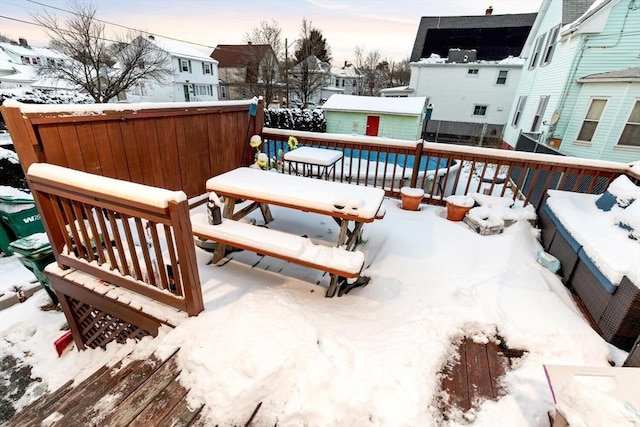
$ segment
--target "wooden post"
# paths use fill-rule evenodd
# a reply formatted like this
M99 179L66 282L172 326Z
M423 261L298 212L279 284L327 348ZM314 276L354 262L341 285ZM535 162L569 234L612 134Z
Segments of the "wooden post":
M421 140L416 146L414 157L414 162L410 184L410 187L416 188L418 176L420 169L421 160L422 156L423 143Z
M8 129L25 175L29 167L33 163L45 161L38 139L31 124L30 120L23 116L21 112L18 108L10 107L1 107L2 114Z

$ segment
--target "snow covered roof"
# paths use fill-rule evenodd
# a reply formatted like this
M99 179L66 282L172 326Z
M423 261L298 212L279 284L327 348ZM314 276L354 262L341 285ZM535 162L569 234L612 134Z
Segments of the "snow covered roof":
M34 57L55 58L64 58L64 55L59 52L49 48L43 47L25 46L9 43L4 42L0 42L0 49L12 54L22 56Z
M590 6L582 15L572 22L566 25L562 29L562 34L572 32L577 30L580 26L583 23L591 17L596 14L601 10L607 5L613 1L611 0L595 0Z
M411 94L415 91L415 89L409 86L399 86L401 87L396 87L381 89L380 92L384 96L391 96L395 94L405 96L407 96Z
M411 62L411 65L417 65L421 66L426 65L442 64L447 65L468 65L472 64L480 66L493 66L497 65L502 66L524 66L525 59L519 57L509 56L500 60L481 60L465 62L463 63L447 62L447 58L442 58L440 55L432 53L429 58L422 58L416 62Z
M334 76L342 78L363 78L357 67L351 64L346 65L341 67L331 67L331 72Z
M218 61L210 57L195 47L191 45L174 41L172 40L162 39L156 36L150 36L149 40L161 49L175 56L188 59L196 59L203 62L218 63Z
M425 97L408 97L402 98L374 97L333 94L325 103L322 108L326 111L355 111L385 113L411 115L421 115L423 111L427 98Z

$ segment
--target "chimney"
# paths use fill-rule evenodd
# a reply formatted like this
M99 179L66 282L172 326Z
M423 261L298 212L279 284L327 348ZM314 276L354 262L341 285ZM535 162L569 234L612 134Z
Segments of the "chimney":
M252 46L252 42L250 41L248 41L247 44L248 46Z
M19 45L23 47L29 47L28 44L27 40L24 38L19 38Z
M493 8L494 7L490 6L486 9L485 14L486 15L492 15L493 9Z

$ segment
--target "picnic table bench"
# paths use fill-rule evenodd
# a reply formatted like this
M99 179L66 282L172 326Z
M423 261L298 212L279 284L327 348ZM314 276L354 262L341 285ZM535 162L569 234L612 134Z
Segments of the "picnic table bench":
M306 177L268 172L250 168L239 168L207 180L206 188L225 199L222 224L210 225L205 215L192 214L192 229L197 237L217 242L213 259L216 263L224 257L227 245L274 257L330 273L331 279L326 296L335 296L340 278L351 279L359 277L364 264L364 255L359 251L354 250L364 224L384 217L384 190L374 188L314 179ZM330 216L339 224L340 230L335 247L313 243L310 239L281 231L268 229L239 221L248 213L259 207L267 224L272 218L269 205L276 205L304 212L311 212ZM253 201L247 206L235 211L236 202L241 199Z

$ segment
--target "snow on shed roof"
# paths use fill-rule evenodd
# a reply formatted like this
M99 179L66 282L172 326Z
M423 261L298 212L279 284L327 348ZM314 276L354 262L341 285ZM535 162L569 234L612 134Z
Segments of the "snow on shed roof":
M322 109L326 111L352 111L373 112L412 115L418 115L422 114L427 98L423 97L389 98L334 94L323 104Z

